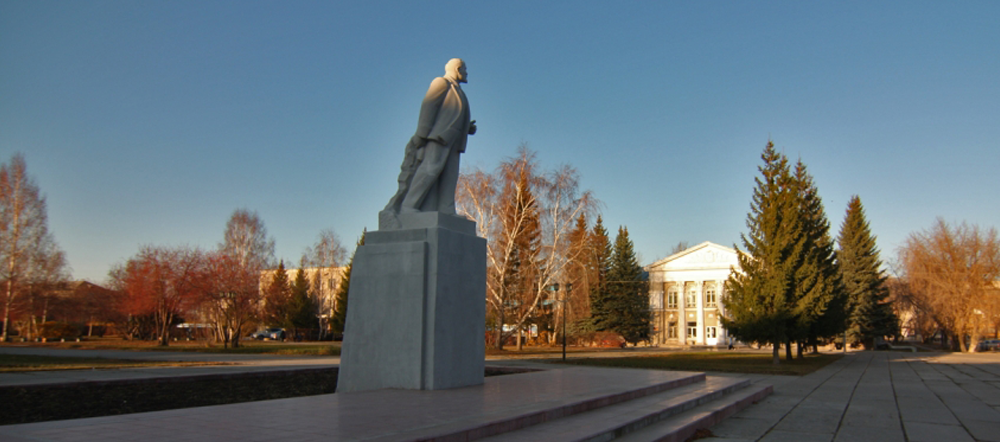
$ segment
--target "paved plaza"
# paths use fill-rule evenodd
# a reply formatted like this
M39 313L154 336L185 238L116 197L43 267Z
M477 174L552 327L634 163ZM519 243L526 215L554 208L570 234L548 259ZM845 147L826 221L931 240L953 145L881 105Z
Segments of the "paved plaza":
M1000 354L946 354L879 352L853 352L836 363L804 377L776 376L751 376L755 381L774 384L774 394L710 429L716 437L703 440L732 442L745 441L777 442L782 441L871 441L884 442L907 441L1000 441Z
M748 377L755 383L774 385L774 394L711 428L714 436L703 441L1000 441L1000 354L965 354L873 352L853 352L835 363L807 376L772 376L713 373L709 375ZM175 440L179 430L190 440L231 440L236 433L244 440L373 440L343 431L347 422L355 428L364 427L364 422L402 422L397 440L406 440L406 425L417 431L432 419L441 419L441 410L464 410L472 414L455 419L475 419L475 408L469 403L497 405L518 396L540 394L541 384L532 384L543 377L531 373L496 377L485 386L435 392L392 392L367 395L368 404L351 405L385 412L340 420L349 411L338 408L337 394L87 419L0 426L0 440L15 441L126 440ZM162 372L202 374L206 370L253 370L324 365L334 362L334 357L310 364L303 358L246 358L235 363L250 364L239 366L157 369ZM585 388L573 382L582 368L566 368L533 361L506 360L490 361L486 365L514 365L549 368L548 382L563 383L570 391ZM644 370L617 369L601 381L612 385L650 376ZM24 384L28 381L14 382L10 375L0 376L0 385ZM390 405L401 403L407 401L424 405L409 408ZM102 379L112 378L114 370L101 374ZM45 374L34 374L37 381L45 378ZM523 375L528 382L516 382ZM441 402L440 408L428 405Z

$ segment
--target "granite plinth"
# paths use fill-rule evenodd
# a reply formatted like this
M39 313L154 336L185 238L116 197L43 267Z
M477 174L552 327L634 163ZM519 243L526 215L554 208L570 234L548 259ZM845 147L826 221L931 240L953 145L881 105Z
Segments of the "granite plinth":
M348 312L337 392L363 391L387 388L434 390L482 384L484 368L486 257L486 241L475 235L475 223L459 217L431 212L400 216L404 229L369 232L365 244L357 249L352 270Z

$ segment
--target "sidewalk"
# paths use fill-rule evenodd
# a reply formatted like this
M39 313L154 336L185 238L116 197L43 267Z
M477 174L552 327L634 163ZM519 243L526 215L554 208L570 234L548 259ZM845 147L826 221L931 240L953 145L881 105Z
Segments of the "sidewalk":
M1000 441L1000 354L955 354L876 352L856 352L825 368L804 377L772 376L750 376L755 381L774 384L773 395L712 428L715 437L702 440L722 442L760 441L765 442L792 441L872 441L883 442L906 441Z

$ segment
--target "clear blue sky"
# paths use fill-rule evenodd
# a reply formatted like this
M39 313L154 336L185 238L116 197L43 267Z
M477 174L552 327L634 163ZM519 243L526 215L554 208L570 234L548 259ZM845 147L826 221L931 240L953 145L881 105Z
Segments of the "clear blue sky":
M230 213L241 206L258 212L276 241L278 256L294 262L324 228L333 228L350 248L364 227L376 229L378 212L393 192L404 145L412 134L422 94L450 57L465 58L471 79L465 87L479 131L471 140L462 164L490 169L526 142L546 169L569 163L579 169L583 186L602 200L604 221L611 230L626 224L645 265L667 254L676 243L711 241L730 246L740 240L763 147L770 138L793 160L802 158L814 176L836 235L850 195L860 194L884 259L891 258L909 233L930 227L935 218L997 226L1000 154L1000 2L770 2L631 2L177 1L6 1L0 2L0 162L20 150L49 203L49 227L68 256L75 277L103 282L111 265L134 255L142 244L216 247Z

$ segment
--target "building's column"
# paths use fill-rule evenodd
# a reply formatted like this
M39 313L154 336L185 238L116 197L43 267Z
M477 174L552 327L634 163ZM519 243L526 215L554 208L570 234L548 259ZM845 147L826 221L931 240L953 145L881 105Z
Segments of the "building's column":
M722 301L724 293L725 280L716 280L716 293L717 299L716 299L718 311L717 315L719 320L718 323L717 331L720 341L718 342L724 342L728 345L728 331L724 329L721 323L721 318L725 313L725 309Z
M704 296L705 286L704 281L699 281L695 283L696 293L696 301L697 311L696 315L697 323L697 343L703 345L706 343L705 338L706 333L704 319Z
M686 289L684 281L677 281L678 299L678 315L677 317L678 337L680 344L687 345L686 327L687 323L685 291Z
M662 284L663 292L661 302L662 310L660 328L660 343L663 344L667 343L669 334L667 329L669 325L669 310L667 302L669 290L669 281L664 280Z
M659 293L654 293L655 299L652 303L654 308L658 313L658 321L657 333L655 342L658 344L664 343L666 338L665 324L666 320L666 308L665 299L667 287L667 283L662 281L657 282L660 288Z

